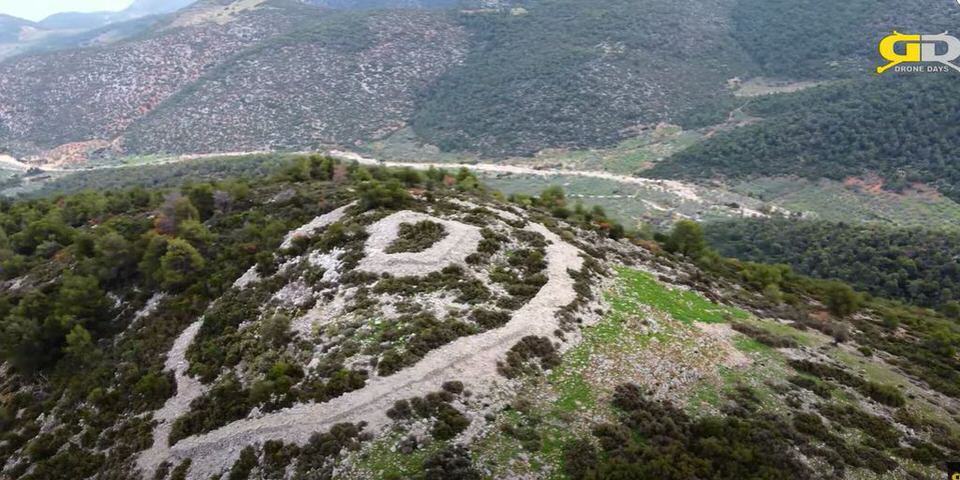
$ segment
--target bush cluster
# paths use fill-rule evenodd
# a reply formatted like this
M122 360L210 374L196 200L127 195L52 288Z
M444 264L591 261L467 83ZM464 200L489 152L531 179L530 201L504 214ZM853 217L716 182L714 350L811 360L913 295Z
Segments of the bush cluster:
M423 277L398 277L386 276L378 282L373 289L374 293L383 294L394 294L404 296L412 296L419 293L429 293L442 290L459 291L460 295L456 300L461 303L472 304L482 303L490 299L492 294L480 280L469 276L461 266L451 265L438 272L433 272Z
M392 242L385 250L386 253L391 254L406 252L421 252L429 248L444 238L448 235L443 225L432 221L424 220L414 224L404 223L400 225L397 239Z
M898 407L905 405L906 399L898 388L862 379L842 369L822 363L813 362L806 360L790 360L789 365L799 371L824 379L833 380L855 389L865 396L887 406Z
M441 391L430 393L423 397L415 397L408 400L399 400L386 412L388 417L396 421L417 418L435 420L431 429L432 436L438 440L448 440L455 437L470 425L470 420L450 404L457 396L463 393L463 385L459 382L446 382Z
M792 338L784 336L776 335L761 328L751 325L737 322L730 325L733 329L765 345L775 348L795 348L799 345L796 340Z
M497 367L500 374L508 378L516 378L525 374L531 374L552 369L560 364L561 360L553 344L547 337L528 336L523 338L507 352L505 361L498 363Z
M406 343L403 349L395 348L389 350L382 355L378 363L378 373L382 376L388 376L407 366L414 364L431 351L453 341L458 338L476 333L476 328L462 321L452 318L440 321L432 313L424 312L416 315L404 315L393 322L381 333L379 338L380 342L395 342L405 338L413 337L410 341Z

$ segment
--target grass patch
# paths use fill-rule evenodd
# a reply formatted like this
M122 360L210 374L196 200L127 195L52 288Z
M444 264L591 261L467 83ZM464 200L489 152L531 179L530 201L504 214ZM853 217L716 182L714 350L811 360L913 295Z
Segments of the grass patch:
M772 320L761 320L753 318L748 318L737 322L756 329L761 330L772 336L791 339L798 344L804 346L812 348L816 348L830 342L831 339L815 331L802 331L788 325Z
M744 336L737 336L732 339L735 348L745 353L766 354L771 353L772 348L754 339Z
M629 296L637 302L641 303L670 314L676 320L689 324L695 321L707 323L723 323L730 319L742 320L748 318L748 314L742 310L736 308L718 305L707 300L695 292L687 290L671 289L662 285L648 273L619 267L618 272Z
M423 470L423 463L425 459L442 448L444 442L432 442L419 448L408 454L402 453L398 450L394 451L394 447L401 439L402 435L395 434L377 441L366 451L362 455L358 463L359 478L363 478L364 472L372 474L376 478L397 480L409 478L413 478Z

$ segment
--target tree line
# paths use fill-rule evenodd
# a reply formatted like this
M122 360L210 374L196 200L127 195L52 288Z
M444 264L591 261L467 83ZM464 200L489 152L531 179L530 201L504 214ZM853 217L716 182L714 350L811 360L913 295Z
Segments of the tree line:
M789 265L797 272L819 278L839 279L875 296L896 299L926 307L939 307L952 316L960 315L960 234L929 229L904 229L872 224L852 224L816 221L800 221L784 219L751 219L710 224L706 229L707 242L722 255L757 262Z

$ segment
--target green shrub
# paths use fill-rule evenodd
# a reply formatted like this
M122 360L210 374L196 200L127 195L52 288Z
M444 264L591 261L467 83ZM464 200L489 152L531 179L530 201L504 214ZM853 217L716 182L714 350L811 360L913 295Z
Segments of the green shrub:
M456 445L446 447L436 453L425 459L423 466L424 476L425 480L480 480L482 477L479 471L474 468L471 461L470 455L466 448L460 445Z
M530 374L551 369L560 364L561 360L551 341L546 337L528 336L523 338L508 351L505 362L498 362L498 372L508 378L516 378L524 374ZM530 360L537 360L538 364L532 364Z
M833 390L829 385L821 381L797 375L793 375L787 379L789 382L800 387L811 391L822 398L831 398Z
M432 428L431 433L436 440L448 440L453 438L467 428L471 423L469 419L463 415L460 411L446 403L441 403L438 407L435 416L436 419Z
M747 324L736 322L730 326L735 330L746 335L763 344L775 348L796 348L799 344L792 338L773 334L761 328Z
M188 474L192 463L192 460L188 458L181 462L173 471L170 476L170 480L186 480Z
M508 323L511 317L509 313L503 311L499 311L483 309L477 309L472 312L470 318L482 328L485 330L489 330L494 328L498 328Z
M901 392L897 387L870 382L866 382L860 389L861 393L882 404L893 407L900 407L906 405L906 400Z
M448 235L445 228L440 224L432 221L424 220L414 224L402 223L399 228L398 237L385 249L385 253L392 254L406 252L421 252L428 249Z
M248 446L242 450L238 459L237 459L228 473L227 480L245 480L249 479L252 472L259 464L256 453L253 447Z

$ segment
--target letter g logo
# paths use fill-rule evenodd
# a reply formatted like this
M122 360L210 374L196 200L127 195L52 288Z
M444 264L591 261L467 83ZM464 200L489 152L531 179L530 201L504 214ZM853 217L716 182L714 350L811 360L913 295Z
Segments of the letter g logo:
M904 63L935 63L940 64L960 72L960 67L953 63L960 57L960 39L946 33L934 35L902 34L895 31L890 35L886 36L879 42L878 51L881 57L889 63L876 68L876 73L881 74L890 69Z
M881 74L893 67L902 63L909 62L921 62L921 35L912 35L904 34L894 31L892 34L885 37L879 42L879 52L882 58L888 61L887 64L876 69L877 74ZM897 53L897 47L899 44L903 44L904 50L904 54ZM950 479L953 480L960 480L960 479Z

